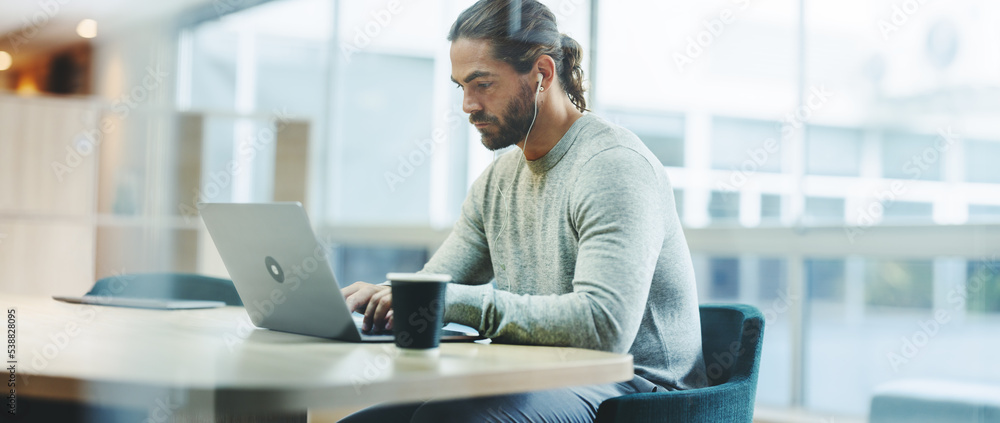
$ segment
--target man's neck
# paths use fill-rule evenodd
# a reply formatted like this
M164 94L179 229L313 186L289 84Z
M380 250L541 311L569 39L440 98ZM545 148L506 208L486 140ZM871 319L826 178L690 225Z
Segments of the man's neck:
M539 103L538 115L527 140L527 149L524 151L524 141L517 145L523 149L526 160L536 160L546 155L561 139L577 119L584 114L578 110L567 99L551 104Z

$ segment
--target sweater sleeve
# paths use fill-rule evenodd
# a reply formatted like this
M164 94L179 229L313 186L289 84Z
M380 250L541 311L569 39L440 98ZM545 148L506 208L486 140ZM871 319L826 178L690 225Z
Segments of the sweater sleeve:
M572 292L560 295L518 295L488 286L466 286L451 284L447 292L446 320L477 328L482 334L499 342L580 347L624 353L628 351L637 334L644 310L657 260L664 240L663 197L660 179L647 159L628 147L614 147L598 153L582 166L570 197L568 224L572 224L578 238Z

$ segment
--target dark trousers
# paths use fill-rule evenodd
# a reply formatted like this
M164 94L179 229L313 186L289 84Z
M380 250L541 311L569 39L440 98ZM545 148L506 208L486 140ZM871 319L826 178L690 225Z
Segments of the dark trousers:
M434 423L443 422L583 422L592 423L600 404L606 399L628 394L658 390L654 384L636 375L633 380L625 382L485 397L370 407L346 417L341 423L384 422Z

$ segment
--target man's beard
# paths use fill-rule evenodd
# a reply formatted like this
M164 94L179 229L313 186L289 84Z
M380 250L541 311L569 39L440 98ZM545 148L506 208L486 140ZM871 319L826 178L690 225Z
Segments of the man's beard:
M483 146L492 151L499 150L521 142L525 140L534 117L533 91L530 84L523 83L519 94L509 103L503 116L503 124L497 116L489 114L482 110L474 112L469 117L470 123L491 123L485 128L480 130Z

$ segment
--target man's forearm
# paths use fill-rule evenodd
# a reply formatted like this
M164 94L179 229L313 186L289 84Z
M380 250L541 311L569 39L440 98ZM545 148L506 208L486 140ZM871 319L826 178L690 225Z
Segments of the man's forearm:
M614 297L599 299L605 293L577 292L559 295L518 295L505 291L495 289L490 285L470 286L450 284L446 296L445 320L476 328L482 335L504 343L562 346L568 346L618 352L627 352L638 330L639 321L631 316L641 316L641 310L624 310L628 307L641 307L646 301L631 301Z

